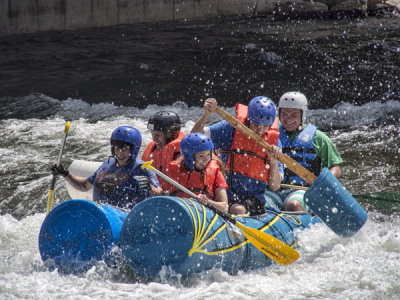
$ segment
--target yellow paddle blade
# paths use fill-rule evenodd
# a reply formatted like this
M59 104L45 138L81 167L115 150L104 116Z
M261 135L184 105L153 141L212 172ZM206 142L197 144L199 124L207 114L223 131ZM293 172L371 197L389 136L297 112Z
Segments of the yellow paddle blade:
M235 225L241 229L248 240L257 248L273 260L283 265L287 265L292 263L296 261L300 256L300 255L296 250L284 243L278 239L260 230L259 230L245 226L237 221Z

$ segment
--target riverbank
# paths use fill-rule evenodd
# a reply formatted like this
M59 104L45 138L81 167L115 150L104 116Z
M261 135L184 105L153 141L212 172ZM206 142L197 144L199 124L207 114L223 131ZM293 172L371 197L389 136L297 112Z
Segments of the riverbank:
M373 11L377 9L400 8L400 0L317 0L313 1L297 0L282 1L278 0L248 0L244 1L228 0L145 0L141 1L113 0L80 1L72 0L0 0L0 36L5 35L42 32L52 30L60 31L133 24L183 20L190 21L219 17L238 16L252 16L271 15L279 19L288 18L308 18L313 17L324 18L349 16L354 17L368 16L368 11Z

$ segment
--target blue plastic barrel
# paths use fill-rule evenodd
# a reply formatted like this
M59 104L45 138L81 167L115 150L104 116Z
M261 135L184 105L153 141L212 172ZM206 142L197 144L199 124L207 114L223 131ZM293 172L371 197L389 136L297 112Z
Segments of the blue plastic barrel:
M324 169L307 191L304 196L306 203L321 220L323 222L333 231L337 234L343 237L349 237L357 233L366 222L368 217L366 212L362 207L341 184L334 175L330 172L328 168L324 168Z
M122 225L128 213L116 208L86 200L77 199L63 202L55 207L46 217L41 227L39 235L39 250L43 261L48 262L50 266L56 267L61 271L69 273L79 272L90 268L94 262L107 258L113 245L117 243Z
M121 231L119 243L125 261L135 274L145 278L150 278L178 274L185 276L218 267L230 274L235 274L240 270L251 270L268 266L272 263L271 259L249 242L245 237L242 231L220 217L213 211L203 206L193 199L164 196L150 198L140 203L134 207L126 218ZM279 239L289 245L293 245L295 241L295 229L302 229L320 221L308 214L289 214L272 211L268 211L265 215L254 217L237 217L238 221L245 226L261 230Z

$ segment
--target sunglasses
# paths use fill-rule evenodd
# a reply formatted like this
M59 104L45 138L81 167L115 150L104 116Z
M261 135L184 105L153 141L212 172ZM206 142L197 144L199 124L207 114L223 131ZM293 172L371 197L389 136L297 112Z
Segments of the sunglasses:
M113 147L116 147L122 151L130 151L131 149L131 145L126 143L117 141L113 141L112 144Z

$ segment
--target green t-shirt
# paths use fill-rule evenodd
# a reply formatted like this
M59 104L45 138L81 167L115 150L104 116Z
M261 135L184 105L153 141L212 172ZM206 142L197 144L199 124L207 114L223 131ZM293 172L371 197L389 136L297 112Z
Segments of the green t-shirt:
M314 149L317 155L321 160L321 164L322 168L326 167L330 168L334 165L338 165L344 162L342 159L336 148L329 137L321 131L317 129L315 133L314 142ZM304 129L304 125L301 130L298 130L288 136L291 141Z

